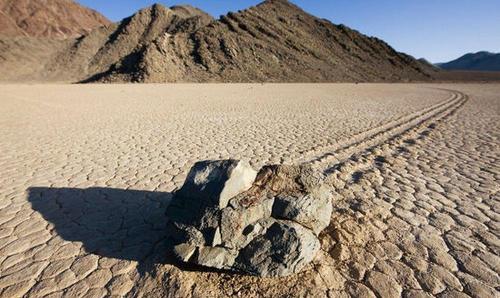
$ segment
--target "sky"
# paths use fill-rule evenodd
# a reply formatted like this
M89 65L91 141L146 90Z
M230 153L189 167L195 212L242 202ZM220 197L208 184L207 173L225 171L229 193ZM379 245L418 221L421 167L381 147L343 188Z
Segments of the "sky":
M433 63L450 61L459 57L466 53L482 51L500 52L500 0L293 0L291 1L313 15L328 19L336 24L343 24L359 31L364 34L377 37L384 40L397 50L411 55L417 58L425 58ZM113 21L118 21L133 14L138 10L156 3L160 3L169 6L177 4L188 4L202 9L215 17L225 14L230 11L238 11L263 1L259 0L129 0L77 0L82 4L100 12Z

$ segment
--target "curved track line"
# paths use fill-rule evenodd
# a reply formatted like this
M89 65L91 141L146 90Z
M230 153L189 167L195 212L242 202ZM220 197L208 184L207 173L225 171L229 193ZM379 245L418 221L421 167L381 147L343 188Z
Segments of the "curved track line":
M326 155L344 148L352 147L353 145L380 133L389 130L394 127L410 121L415 118L452 102L457 99L457 95L453 93L448 98L436 104L402 116L389 122L355 134L349 138L343 139L337 142L333 142L318 149L312 149L301 152L302 157L301 159L301 163L307 163L312 162L324 155ZM438 89L450 92L449 90L436 88ZM318 152L323 152L319 154Z
M450 98L442 102L435 105L402 117L389 123L362 133L342 142L329 146L325 153L310 159L306 159L302 164L312 164L324 169L333 163L340 164L347 160L350 156L381 146L394 140L403 138L408 133L412 131L427 128L429 122L436 121L454 113L459 108L468 100L468 96L462 92L446 89L440 89L450 93Z

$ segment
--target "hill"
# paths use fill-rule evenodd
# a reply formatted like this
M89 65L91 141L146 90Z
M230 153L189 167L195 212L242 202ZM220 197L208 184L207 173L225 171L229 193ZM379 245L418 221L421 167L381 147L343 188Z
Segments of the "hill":
M198 9L188 6L176 6L168 8L158 4L142 10L118 23L98 28L87 34L63 45L41 62L43 69L32 74L32 80L63 80L88 82L340 82L405 81L431 79L432 73L427 66L410 56L396 51L382 40L364 35L343 25L336 25L326 20L314 17L286 0L268 0L260 4L236 13L230 13L217 20ZM16 80L15 72L10 74L10 80ZM8 51L15 52L17 47L11 46ZM12 61L4 59L14 69Z
M106 25L111 22L97 12L88 8L82 6L70 0L0 0L0 35L12 37L25 36L35 37L39 38L42 37L62 39L83 35L100 26Z
M467 54L455 60L446 63L442 63L438 64L439 67L446 70L462 70L485 71L500 71L500 53L493 53L482 51L483 52L471 53Z

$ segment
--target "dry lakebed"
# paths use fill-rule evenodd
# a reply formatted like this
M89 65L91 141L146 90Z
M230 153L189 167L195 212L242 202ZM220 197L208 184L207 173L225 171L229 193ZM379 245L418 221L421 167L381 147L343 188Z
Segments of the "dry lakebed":
M0 84L0 297L229 297L500 297L500 84L199 84L133 85L28 85ZM305 165L324 175L324 183L331 188L331 217L329 225L318 235L318 250L311 262L297 273L282 277L259 277L227 270L180 263L171 254L166 212L174 194L183 184L192 166L200 160L245 160L257 171L268 164Z

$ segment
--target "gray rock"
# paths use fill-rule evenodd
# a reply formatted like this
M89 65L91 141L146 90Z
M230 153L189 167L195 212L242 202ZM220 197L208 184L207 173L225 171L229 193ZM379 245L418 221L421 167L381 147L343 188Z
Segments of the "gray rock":
M231 269L237 256L235 251L230 250L222 247L201 247L198 251L198 255L195 262L199 265L220 269Z
M221 213L221 219L220 223L221 228L222 242L224 246L232 248L236 247L240 244L245 242L248 232L244 231L263 218L269 218L271 215L274 199L267 199L260 203L246 208L241 208L235 209L230 207L224 209Z
M219 207L221 209L226 207L230 199L236 195L250 188L256 177L257 173L247 162L236 160L223 160L219 161L204 161L196 163L191 169L184 184L178 193L181 196L198 199L204 201L207 205Z
M261 169L258 174L246 163L233 160L196 163L191 170L185 183L179 191L175 193L171 203L167 210L167 215L175 232L177 244L174 248L174 253L180 261L221 269L237 270L249 274L261 276L285 276L299 272L312 260L320 248L319 233L328 226L332 212L331 199L331 191L322 184L324 177L309 167L301 166L267 166Z
M320 242L313 232L297 223L289 221L276 221L264 234L253 239L246 247L242 249L236 261L235 267L245 272L264 277L269 277L286 276L297 273L313 260L320 248Z
M296 196L278 196L275 200L272 212L272 217L291 220L313 230L317 235L329 225L331 219L332 207L329 190L323 187L312 193Z

